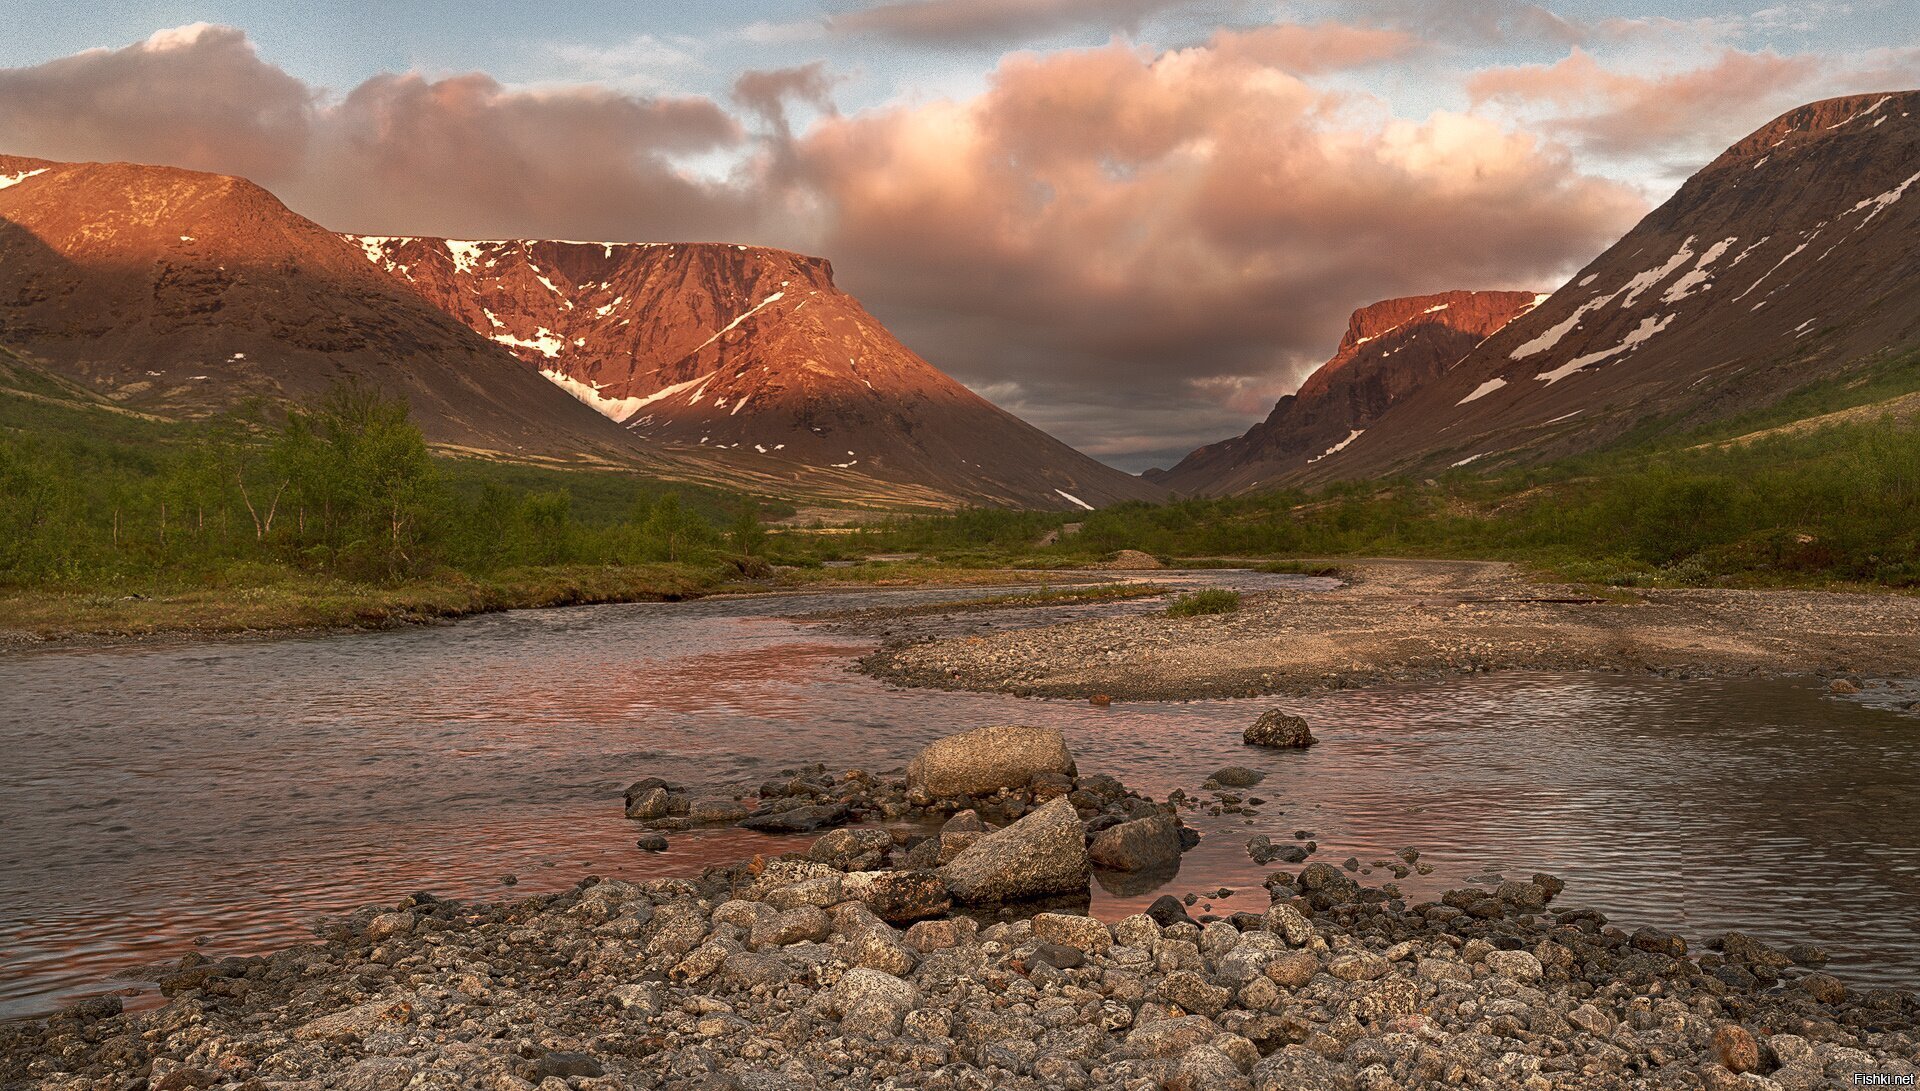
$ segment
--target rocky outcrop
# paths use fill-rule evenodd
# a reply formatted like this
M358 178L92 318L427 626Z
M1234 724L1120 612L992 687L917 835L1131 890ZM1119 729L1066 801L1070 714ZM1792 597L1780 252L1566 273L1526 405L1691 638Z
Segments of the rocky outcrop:
M1078 771L1063 736L1057 730L1015 725L986 727L939 739L922 749L907 766L907 786L935 799L991 794L1001 789L1024 788L1038 776L1050 774L1072 777Z
M955 899L966 904L997 904L1065 893L1085 893L1091 872L1083 823L1070 800L1058 799L1005 828L983 836L939 870Z

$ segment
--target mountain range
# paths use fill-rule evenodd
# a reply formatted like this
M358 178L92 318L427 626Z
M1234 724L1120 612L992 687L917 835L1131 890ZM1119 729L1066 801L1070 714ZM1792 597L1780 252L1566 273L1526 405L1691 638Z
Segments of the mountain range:
M0 157L0 342L15 369L36 368L126 409L174 417L207 414L245 402L302 403L347 379L407 397L428 439L450 452L504 459L611 466L797 499L880 505L985 505L1082 510L1122 502L1527 464L1603 447L1630 433L1683 430L1773 404L1791 393L1920 350L1920 128L1920 91L1828 99L1790 111L1733 145L1555 292L1450 291L1385 300L1357 309L1332 357L1245 434L1197 449L1171 468L1132 477L1077 452L980 397L912 352L837 284L826 259L738 244L579 242L342 235L303 218L248 180L166 167Z

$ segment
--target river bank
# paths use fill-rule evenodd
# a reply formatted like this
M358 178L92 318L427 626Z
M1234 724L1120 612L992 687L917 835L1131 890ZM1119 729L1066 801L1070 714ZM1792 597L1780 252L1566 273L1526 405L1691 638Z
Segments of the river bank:
M125 1013L114 996L82 1002L50 1018L0 1024L0 1087L60 1091L234 1087L245 1091L392 1088L613 1091L632 1087L1229 1090L1478 1088L1542 1091L1643 1088L1805 1090L1847 1084L1858 1074L1899 1079L1920 1065L1920 1008L1909 991L1853 988L1818 970L1826 955L1812 946L1781 950L1733 932L1702 951L1657 928L1622 929L1593 909L1557 908L1565 884L1548 874L1410 903L1392 883L1372 889L1324 862L1269 876L1262 910L1195 918L1173 897L1110 924L1056 904L1052 913L959 912L948 905L984 854L991 877L1026 879L1076 855L1082 881L1102 802L1080 799L1094 781L1037 774L1032 797L995 795L1025 817L986 835L965 810L931 839L829 833L805 853L711 869L697 876L629 882L589 878L567 891L509 902L462 903L422 893L322 923L318 941L254 958L185 957L155 971L168 1003L151 1013ZM963 837L938 874L915 861ZM1019 853L987 848L992 838L1024 839ZM1065 820L1073 837L1063 843L1046 832Z
M457 573L396 584L352 582L284 569L251 569L204 586L177 588L24 589L0 592L0 648L153 639L193 639L236 635L370 631L439 623L506 610L681 601L718 594L769 594L878 588L1014 586L1037 582L1035 574L1016 570L886 562L813 569L775 568L756 562L609 566L569 565L506 571L483 579ZM1049 573L1043 580L1064 587L1043 593L1059 603L1073 598L1078 585L1103 582L1096 572ZM1012 600L975 607L1043 605L1045 600ZM1123 598L1136 592L1106 591L1104 597Z
M899 632L861 664L871 675L899 685L1056 697L1168 700L1306 693L1511 670L1607 671L1680 676L1912 674L1920 670L1920 596L1795 590L1651 589L1599 591L1533 579L1513 565L1495 562L1376 560L1343 563L1347 584L1336 591L1280 589L1248 595L1234 614L1182 619L1148 616L1086 619L956 640Z

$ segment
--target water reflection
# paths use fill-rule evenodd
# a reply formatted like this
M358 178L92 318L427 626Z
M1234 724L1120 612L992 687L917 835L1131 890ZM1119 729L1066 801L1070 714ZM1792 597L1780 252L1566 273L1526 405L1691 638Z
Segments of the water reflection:
M1312 719L1325 745L1300 753L1249 750L1237 734L1268 701L1090 705L889 689L846 669L866 639L780 619L787 612L954 598L950 591L604 607L495 615L435 629L196 646L47 650L0 657L0 822L0 1012L28 1012L204 941L208 954L252 951L302 939L313 916L422 889L462 898L561 888L584 876L668 875L805 842L732 830L676 834L667 854L640 853L619 810L620 787L643 774L703 785L753 784L778 768L815 760L891 769L927 740L971 725L1015 721L1060 726L1087 771L1108 772L1157 795L1235 763L1266 771L1260 816L1195 817L1206 838L1163 888L1105 875L1092 891L1095 912L1117 917L1166 892L1237 891L1202 903L1221 913L1265 904L1244 840L1257 832L1290 843L1294 829L1314 831L1322 859L1374 861L1410 845L1438 870L1400 884L1416 898L1476 875L1557 871L1570 881L1566 900L1696 935L1731 927L1835 947L1843 974L1910 985L1920 978L1920 813L1909 784L1920 750L1915 720L1886 705L1833 700L1805 682L1674 682L1600 676L1518 675L1324 695L1287 703ZM1002 617L957 616L954 625L1004 624Z

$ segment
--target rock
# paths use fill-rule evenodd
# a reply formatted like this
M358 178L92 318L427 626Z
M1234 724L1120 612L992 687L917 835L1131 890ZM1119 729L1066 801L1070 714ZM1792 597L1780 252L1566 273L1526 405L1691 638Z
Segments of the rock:
M1240 766L1228 766L1217 771L1209 778L1217 784L1224 787L1239 788L1252 787L1264 780L1266 774Z
M592 1057L584 1053L553 1051L544 1054L532 1062L528 1080L536 1085L547 1079L596 1078L605 1075L604 1067Z
M905 1014L920 1003L920 994L913 985L893 975L867 967L852 968L825 993L829 1010L840 1020L843 1031L870 1038L890 1036L898 1032Z
M885 860L893 845L891 836L884 830L865 828L843 828L834 830L816 840L808 849L807 856L811 860L848 871L863 871L872 869Z
M656 832L641 835L636 841L636 847L648 852L661 852L668 850L669 844L666 835Z
M1490 971L1500 976L1525 983L1539 982L1543 976L1543 968L1539 960L1533 954L1523 951L1497 950L1486 955L1484 961Z
M1109 827L1094 836L1089 852L1092 863L1103 868L1126 871L1140 871L1170 868L1178 864L1182 851L1179 822L1174 816L1162 813Z
M1819 1002L1831 1006L1838 1005L1846 998L1847 990L1841 982L1828 974L1816 972L1808 974L1798 979L1795 983L1800 989Z
M802 942L818 942L825 939L831 930L825 911L815 906L803 906L763 917L753 922L747 943L751 949L789 945Z
M1716 1057L1722 1066L1735 1073L1759 1072L1762 1065L1762 1054L1759 1044L1751 1033L1738 1025L1724 1024L1714 1031L1711 1042Z
M1187 1017L1163 1019L1136 1026L1125 1038L1125 1047L1128 1053L1141 1057L1178 1057L1199 1046L1210 1042L1219 1032L1219 1027L1205 1016L1193 1015Z
M1070 914L1040 913L1031 918L1035 937L1044 941L1073 947L1088 953L1100 953L1112 946L1112 936L1105 924L1091 917Z
M1037 775L1051 773L1072 777L1077 771L1062 734L1051 729L1015 725L1002 725L982 728L939 739L919 751L906 768L908 785L938 799L990 794L1003 789L1025 788Z
M1083 825L1072 803L1065 799L1053 801L1007 827L982 837L938 872L955 899L967 904L986 904L1016 901L1051 894L1085 891L1091 871Z
M1307 951L1292 951L1266 963L1261 972L1276 984L1289 988L1300 988L1306 986L1322 969L1319 959Z
M1275 709L1264 714L1244 732L1243 739L1246 744L1274 748L1286 748L1301 749L1314 745L1318 740L1313 736L1307 723L1303 718Z
M1687 952L1687 946L1683 938L1663 930L1650 927L1644 927L1635 931L1630 938L1630 943L1635 949L1676 958L1684 956Z
M376 915L367 925L366 933L369 939L378 941L411 932L415 926L416 918L412 912L388 912Z
M627 790L625 816L630 819L644 820L664 817L670 812L669 792L664 786L654 785L642 788L637 785ZM649 782L640 782L643 786ZM635 788L641 789L636 793Z
M1035 948L1032 958L1035 963L1047 965L1059 969L1071 969L1083 966L1087 958L1084 950L1076 946L1043 941Z
M1181 923L1198 926L1187 913L1185 905L1177 898L1172 895L1163 895L1158 898L1144 911L1144 915L1161 928Z
M1221 1014L1232 997L1228 990L1210 984L1193 971L1180 970L1166 976L1160 987L1160 995L1167 1001L1191 1013L1212 1017Z
M951 898L946 884L939 874L925 869L847 873L841 885L844 896L862 902L879 918L890 923L903 923L944 914L951 906Z
M736 823L748 816L750 810L735 799L717 798L701 798L691 802L686 817L691 824L702 825L720 825Z
M840 804L816 804L781 810L763 808L738 821L740 827L761 832L808 832L849 822L852 816L847 807Z
M1847 695L1859 693L1861 689L1858 684L1848 678L1834 678L1828 686L1829 692L1838 695Z
M1300 947L1309 943L1316 935L1313 925L1297 908L1283 901L1271 905L1263 918L1263 927L1268 931L1278 934L1289 946Z

